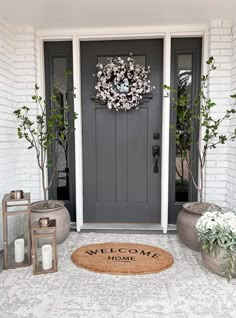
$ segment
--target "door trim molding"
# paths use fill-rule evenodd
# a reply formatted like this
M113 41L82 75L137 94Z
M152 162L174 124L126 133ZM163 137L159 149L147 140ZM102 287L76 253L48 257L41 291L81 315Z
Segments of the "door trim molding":
M178 26L167 26L138 28L111 28L75 29L39 30L36 32L37 38L37 43L38 81L41 87L40 96L45 96L44 72L43 45L44 41L52 41L71 40L73 43L73 74L74 86L76 89L76 98L74 101L74 109L78 114L78 119L75 123L76 130L75 133L75 163L76 185L76 214L77 222L76 227L79 232L83 225L83 168L82 151L83 147L82 134L81 88L80 55L80 41L135 39L163 39L163 82L168 85L170 84L171 50L171 37L202 37L203 41L202 50L202 72L206 72L206 67L204 62L208 56L208 25L180 25ZM162 141L161 190L161 225L163 233L167 233L168 227L168 193L169 181L168 177L169 173L169 127L170 105L170 97L163 95L163 99L162 103L163 107L162 118Z
M170 96L165 95L163 90L163 99L162 103L163 107L162 118L162 138L161 161L161 224L163 229L163 233L167 233L168 221L168 211L169 193L168 188L169 190L169 140L170 118ZM170 86L171 72L171 35L169 31L165 36L164 41L163 64L163 84Z
M151 231L159 231L163 230L161 225L157 223L151 223L153 224L147 223L85 223L81 226L81 230L139 230L146 231L144 230Z

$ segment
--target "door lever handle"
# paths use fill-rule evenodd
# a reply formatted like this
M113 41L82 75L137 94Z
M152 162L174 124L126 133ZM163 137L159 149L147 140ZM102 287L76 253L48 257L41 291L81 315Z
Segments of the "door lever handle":
M159 173L158 159L160 155L160 146L158 145L154 145L152 148L152 154L155 160L154 166L153 168L153 172L155 173Z

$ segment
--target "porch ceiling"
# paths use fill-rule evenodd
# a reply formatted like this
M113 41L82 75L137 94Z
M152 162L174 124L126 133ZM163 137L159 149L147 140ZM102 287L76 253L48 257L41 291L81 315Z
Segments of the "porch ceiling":
M49 28L81 28L104 27L114 27L121 26L123 27L165 25L172 24L204 24L215 19L235 19L236 0L227 0L222 2L222 0L149 0L144 1L138 0L121 0L117 1L105 0L42 0L22 0L18 1L10 0L0 0L0 16L12 24L30 24L40 29Z

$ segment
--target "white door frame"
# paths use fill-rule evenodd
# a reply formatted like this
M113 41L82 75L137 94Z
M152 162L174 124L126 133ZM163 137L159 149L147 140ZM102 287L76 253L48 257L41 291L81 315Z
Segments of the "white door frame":
M208 54L208 27L205 25L183 25L181 26L150 27L144 28L110 28L102 29L96 28L92 29L60 30L42 30L37 32L38 72L38 83L40 83L42 97L45 96L43 45L43 41L54 41L71 40L73 43L73 74L74 86L76 89L76 98L74 101L74 109L78 114L78 118L75 122L75 152L76 196L76 227L79 232L83 224L83 162L82 119L81 94L80 49L80 41L87 41L113 40L134 39L163 39L163 83L170 86L171 62L171 37L197 37L201 36L203 39L202 61L207 60ZM168 209L169 175L169 143L170 109L170 97L163 94L162 128L161 175L161 227L163 233L167 233L168 227ZM202 63L202 72L205 73L206 71L205 63Z

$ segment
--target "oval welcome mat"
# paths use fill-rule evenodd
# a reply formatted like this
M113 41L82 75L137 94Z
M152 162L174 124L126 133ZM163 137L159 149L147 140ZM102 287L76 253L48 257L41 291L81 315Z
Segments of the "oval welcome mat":
M96 272L114 274L132 275L139 274L148 274L162 271L171 267L174 261L172 255L168 252L162 249L152 246L144 244L128 243L104 243L100 244L95 244L83 246L74 251L71 257L72 261L78 266L85 269Z

